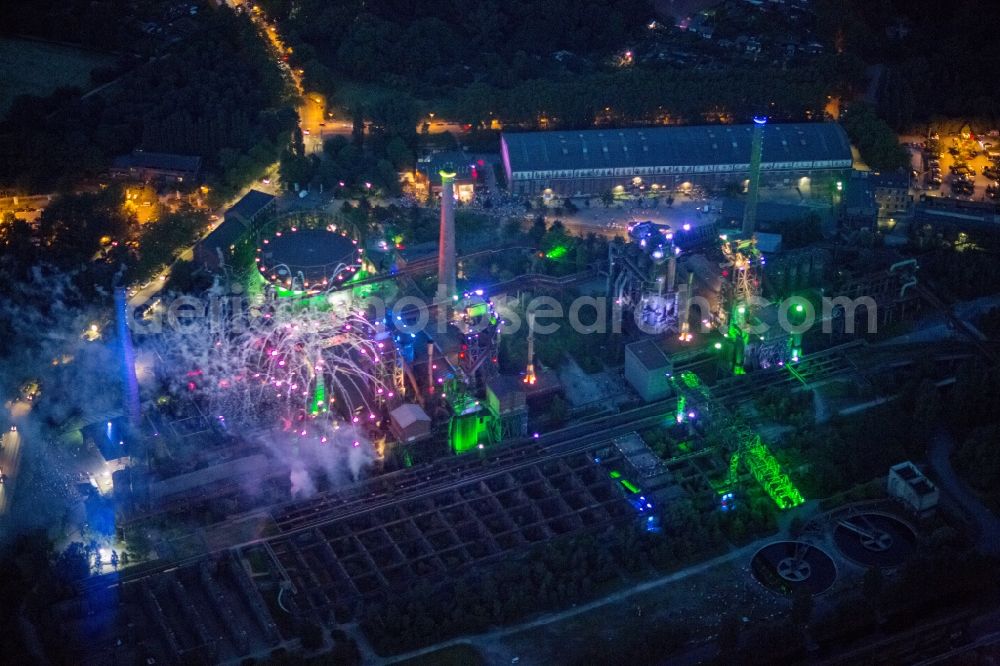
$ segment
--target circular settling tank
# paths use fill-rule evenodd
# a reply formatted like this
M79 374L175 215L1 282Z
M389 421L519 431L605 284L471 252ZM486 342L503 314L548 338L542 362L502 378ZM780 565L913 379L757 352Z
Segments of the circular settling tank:
M755 579L770 590L783 594L790 595L801 589L813 595L820 594L831 587L837 576L836 567L831 557L813 544L799 541L782 541L769 544L761 548L753 557L751 563L752 572Z
M878 513L862 513L839 520L834 528L833 537L838 550L849 560L866 567L893 567L902 564L913 551L916 539L914 532L905 522L889 515Z

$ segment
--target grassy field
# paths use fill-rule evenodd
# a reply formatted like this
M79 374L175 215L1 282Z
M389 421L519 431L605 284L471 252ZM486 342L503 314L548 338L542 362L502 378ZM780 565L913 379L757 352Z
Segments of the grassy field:
M0 88L0 114L6 113L13 99L22 94L45 96L62 86L77 86L83 89L90 88L90 72L97 67L112 64L113 57L63 46L11 38L1 38L0 43L0 78L4 83Z

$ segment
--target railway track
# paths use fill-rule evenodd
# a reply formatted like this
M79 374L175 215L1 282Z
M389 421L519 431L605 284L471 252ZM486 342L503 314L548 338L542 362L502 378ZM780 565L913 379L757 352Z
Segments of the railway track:
M242 543L232 543L228 548L244 547L274 538L286 537L334 521L361 515L402 502L415 500L443 491L478 482L495 475L609 444L615 437L672 421L676 408L676 398L672 397L615 414L602 416L555 432L502 444L481 455L470 455L438 461L419 467L394 472L369 479L350 488L305 500L292 501L261 511L234 516L233 521L252 519L254 515L267 520L277 529L274 534ZM767 388L817 382L856 372L870 372L880 366L876 361L882 349L869 347L861 340L818 352L803 359L793 372L786 368L727 379L710 388L713 397L730 406L749 400ZM122 581L129 580L193 563L205 556L200 554L183 559L153 564L134 573L122 573ZM858 368L848 352L860 352L863 368ZM684 454L683 458L705 455L707 450ZM680 364L674 371L682 371L688 366ZM690 366L701 364L704 360L693 360Z
M827 349L804 357L796 365L726 379L711 387L712 396L726 406L731 407L753 397L763 391L773 388L820 382L859 370L845 353L863 347L864 343L858 340L848 343Z
M670 398L625 412L600 418L538 437L517 440L495 447L485 456L466 456L430 464L425 468L414 468L381 476L371 481L384 486L385 490L372 492L369 487L345 497L341 492L279 507L269 513L280 531L285 533L306 529L325 522L350 516L384 507L400 501L407 501L488 478L502 472L591 449L630 432L663 423L672 418L676 407L676 398Z
M653 426L672 416L676 408L676 398L672 397L623 412L605 415L535 438L531 437L511 441L490 449L490 456L467 456L430 463L426 469L401 470L370 479L347 490L341 490L307 500L290 501L271 510L271 515L281 530L294 529L300 524L312 524L323 519L324 512L351 511L353 506L402 500L407 494L430 488L441 489L443 483L458 483L471 471L487 465L495 471L509 464L523 461L558 447L572 447L576 441L581 449L632 431ZM713 396L730 407L751 398L767 388L798 384L799 380L785 368L723 380L711 389ZM848 373L855 368L843 354L846 350L858 347L863 343L849 343L805 357L798 365L799 372L813 382ZM239 484L219 487L206 494L172 503L156 511L134 517L128 524L220 497L239 489ZM703 359L696 359L686 364L676 366L675 371L682 372L706 363ZM267 478L283 478L286 472L282 470ZM567 448L562 454L572 453L572 448Z
M620 435L673 421L678 399L671 397L632 410L604 416L535 438L515 440L492 449L490 456L457 458L431 464L425 469L392 473L378 478L387 488L382 492L367 492L346 497L339 493L283 506L271 511L271 516L281 532L295 531L356 514L355 507L364 503L363 512L487 478L499 472L586 450ZM736 404L751 398L767 388L800 383L800 379L786 367L763 373L738 377L710 389L713 396L724 403ZM798 373L813 383L858 370L843 352L863 345L860 340L819 352L798 364ZM678 366L674 371L683 372L687 366Z

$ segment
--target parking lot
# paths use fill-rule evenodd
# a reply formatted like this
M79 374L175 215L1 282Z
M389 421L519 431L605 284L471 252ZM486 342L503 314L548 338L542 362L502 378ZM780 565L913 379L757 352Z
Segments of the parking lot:
M593 233L610 237L625 236L629 227L635 222L649 220L677 228L688 222L696 224L707 218L709 209L717 213L721 204L718 200L713 201L703 197L691 198L679 198L672 205L640 206L634 201L621 201L609 207L598 204L587 207L581 205L576 211L556 213L547 211L547 216L550 220L561 219L567 228L580 234Z
M929 137L902 137L903 141L911 151L913 169L916 173L915 188L932 194L978 201L996 199L1000 188L997 182L1000 171L996 165L1000 157L1000 137L991 135L996 131L984 135L934 134Z

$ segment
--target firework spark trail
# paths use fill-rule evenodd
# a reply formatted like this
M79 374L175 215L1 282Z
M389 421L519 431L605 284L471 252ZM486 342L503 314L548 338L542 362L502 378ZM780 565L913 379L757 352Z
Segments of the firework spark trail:
M379 417L375 397L392 395L379 377L379 343L376 339L377 329L359 313L339 312L276 300L255 313L259 316L226 319L222 324L207 317L179 326L158 337L158 348L174 394L190 393L230 430L276 427L302 435L326 432L328 425L337 430L343 417L364 428L366 420L374 423Z

